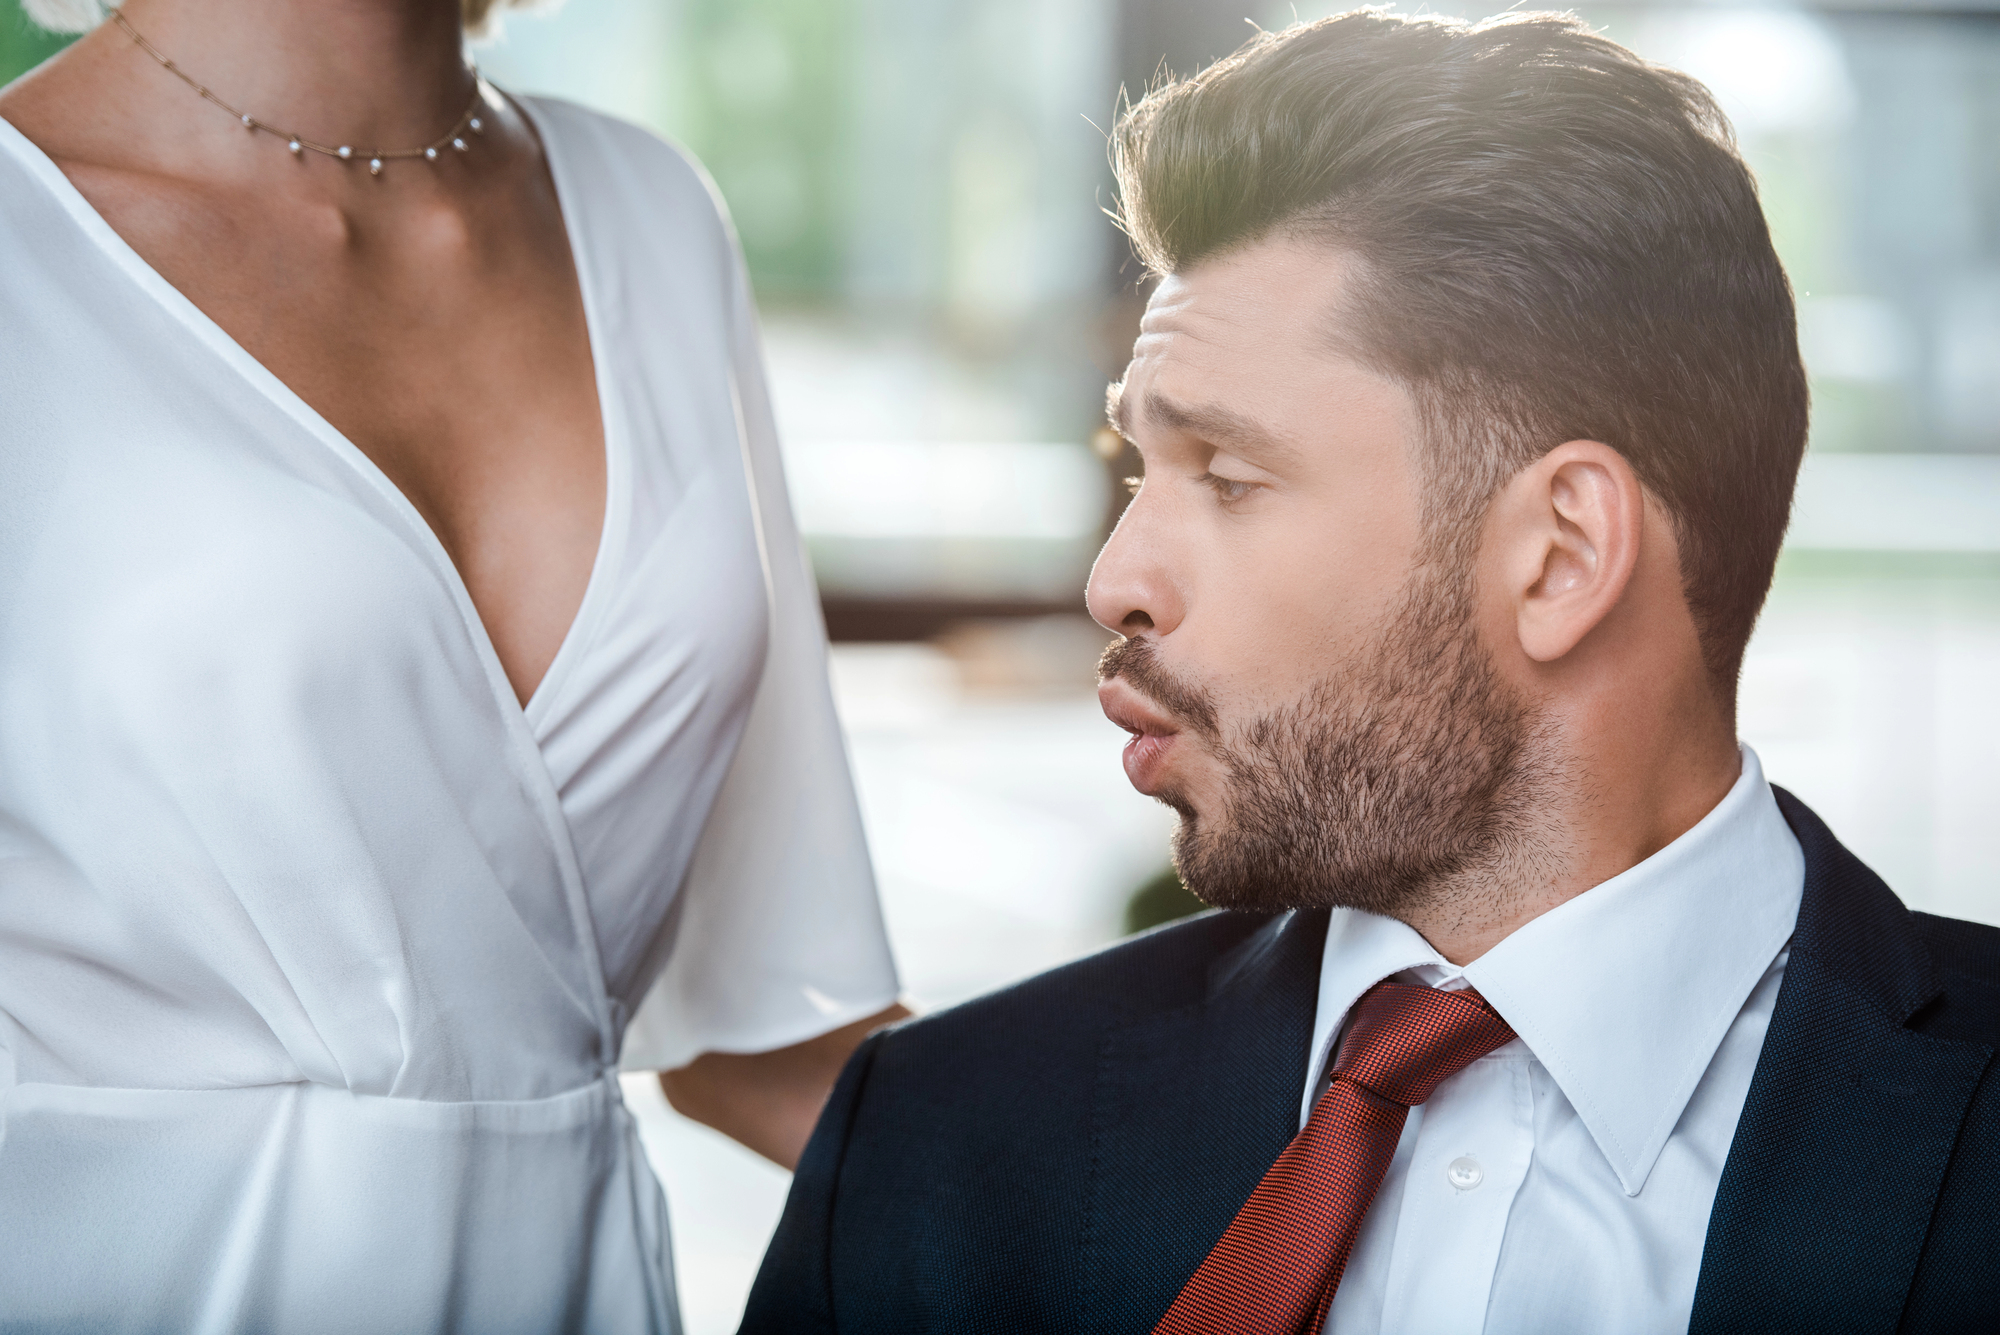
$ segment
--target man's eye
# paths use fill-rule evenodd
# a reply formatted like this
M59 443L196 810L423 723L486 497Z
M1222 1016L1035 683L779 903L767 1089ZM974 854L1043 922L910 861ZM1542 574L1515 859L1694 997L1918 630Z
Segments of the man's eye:
M1259 484L1223 477L1209 472L1202 475L1198 480L1212 489L1223 504L1230 504L1241 500L1257 488Z

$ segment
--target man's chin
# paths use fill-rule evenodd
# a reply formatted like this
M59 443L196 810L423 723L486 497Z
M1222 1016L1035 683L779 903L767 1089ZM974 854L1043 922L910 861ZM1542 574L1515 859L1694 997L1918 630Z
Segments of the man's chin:
M1178 793L1158 795L1158 799L1175 810L1180 819L1171 841L1172 862L1183 883L1194 896L1211 907L1232 910L1271 908L1253 885L1233 873L1234 869L1226 847L1217 847L1218 836L1227 837L1213 825L1204 824L1196 809Z
M1148 795L1174 812L1179 819L1179 825L1175 838L1177 848L1184 832L1196 830L1200 817L1192 802L1181 787L1169 785L1161 788Z
M1378 887L1398 887L1407 877L1407 869L1386 866L1364 873L1329 875L1321 857L1299 857L1297 848L1273 845L1232 828L1225 820L1204 823L1192 807L1176 807L1182 818L1172 840L1173 863L1184 885L1203 903L1224 910L1275 913L1297 910L1348 908L1400 918L1413 896L1402 891L1367 893Z

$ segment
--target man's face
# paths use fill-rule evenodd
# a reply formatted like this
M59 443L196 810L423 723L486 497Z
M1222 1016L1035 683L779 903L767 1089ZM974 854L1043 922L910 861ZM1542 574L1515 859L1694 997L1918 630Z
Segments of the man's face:
M1088 604L1098 621L1129 638L1106 654L1100 695L1107 715L1134 734L1124 756L1131 782L1181 813L1175 858L1190 887L1211 902L1240 908L1343 904L1392 914L1486 853L1516 823L1527 714L1496 678L1476 632L1471 565L1476 542L1426 540L1421 510L1419 423L1406 391L1331 349L1348 264L1324 248L1276 240L1251 247L1164 280L1151 299L1115 411L1145 461L1144 482L1092 571Z

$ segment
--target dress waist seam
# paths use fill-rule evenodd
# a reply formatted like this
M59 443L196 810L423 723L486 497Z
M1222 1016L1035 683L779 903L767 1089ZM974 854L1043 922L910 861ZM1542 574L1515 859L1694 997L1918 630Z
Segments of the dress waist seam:
M253 1094L295 1090L305 1093L319 1091L363 1102L402 1106L456 1109L530 1107L599 1096L607 1085L617 1086L617 1071L607 1071L595 1079L552 1093L522 1098L440 1099L404 1094L384 1094L356 1090L345 1086L307 1079L235 1085L174 1087L130 1086L59 1081L22 1081L0 1089L0 1102L28 1091L45 1091L53 1094L164 1097Z

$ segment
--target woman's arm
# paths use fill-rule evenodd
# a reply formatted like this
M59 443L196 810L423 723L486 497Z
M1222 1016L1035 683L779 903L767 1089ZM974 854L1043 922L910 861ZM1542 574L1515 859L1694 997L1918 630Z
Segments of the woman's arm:
M850 1055L869 1033L913 1014L900 1004L807 1041L768 1052L748 1054L707 1052L686 1066L659 1074L668 1103L683 1115L714 1128L787 1169L794 1169L835 1081Z

